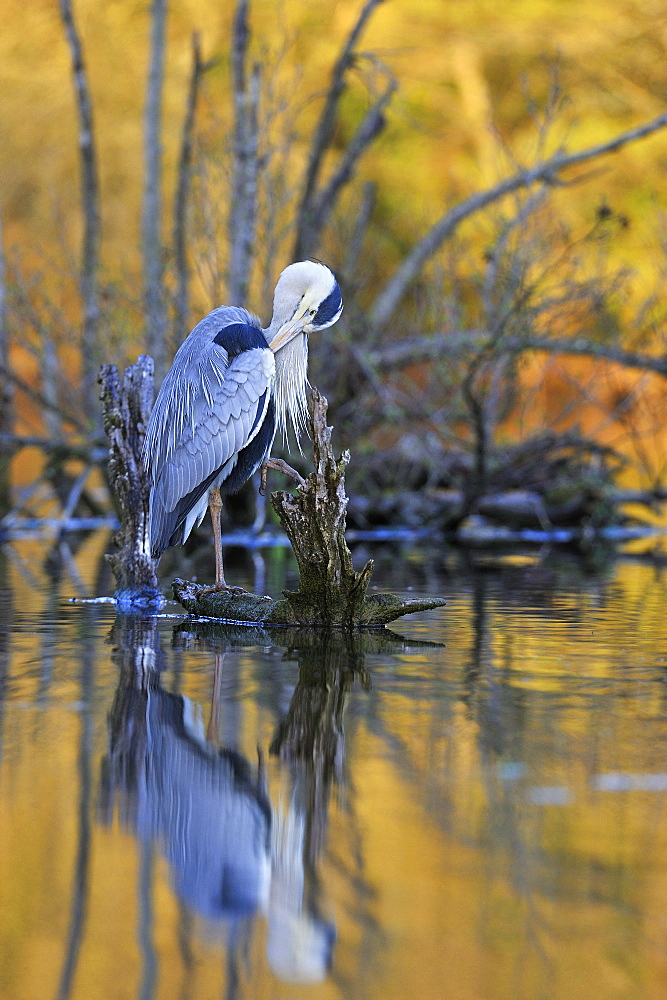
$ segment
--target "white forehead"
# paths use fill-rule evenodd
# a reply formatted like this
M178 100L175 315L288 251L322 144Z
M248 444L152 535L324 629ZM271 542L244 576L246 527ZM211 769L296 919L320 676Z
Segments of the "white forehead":
M276 289L276 298L285 296L299 300L306 292L313 302L323 301L334 288L335 278L332 272L326 265L313 261L302 261L289 265L281 274Z

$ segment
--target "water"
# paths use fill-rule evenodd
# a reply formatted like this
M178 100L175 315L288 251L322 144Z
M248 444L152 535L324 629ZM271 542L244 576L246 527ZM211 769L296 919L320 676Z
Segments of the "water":
M169 998L499 998L662 998L667 980L667 580L662 570L626 559L595 573L565 559L476 559L475 566L431 552L381 550L375 582L399 593L444 595L448 607L396 622L393 631L365 637L229 630L186 624L174 604L157 620L116 620L112 606L67 603L69 596L107 585L96 576L105 538L92 536L74 557L64 549L51 565L60 582L42 569L47 549L38 542L17 542L5 553L0 580L0 998ZM265 573L266 588L276 593L293 572L283 554L268 554L266 564L242 564L232 575Z

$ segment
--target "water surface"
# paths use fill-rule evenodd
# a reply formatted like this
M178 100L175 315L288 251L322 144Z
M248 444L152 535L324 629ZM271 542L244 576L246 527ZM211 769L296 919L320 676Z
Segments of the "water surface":
M382 549L375 581L379 586L412 596L443 594L448 607L401 620L390 630L367 637L221 629L186 621L174 604L155 619L117 619L110 605L70 604L67 598L109 586L98 574L105 538L90 537L76 555L51 553L39 542L15 542L1 563L0 640L0 995L5 1000L57 997L96 998L467 998L642 998L663 998L667 976L667 578L661 569L626 559L595 573L563 558L476 559L474 564L432 552ZM270 554L254 567L267 590L277 594L292 571L284 555ZM253 585L251 563L238 571Z

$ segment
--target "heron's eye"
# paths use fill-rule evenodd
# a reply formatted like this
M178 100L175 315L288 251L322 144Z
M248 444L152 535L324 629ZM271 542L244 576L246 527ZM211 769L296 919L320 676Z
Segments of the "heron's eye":
M316 313L316 309L311 309L310 312L310 316L313 317L314 317Z

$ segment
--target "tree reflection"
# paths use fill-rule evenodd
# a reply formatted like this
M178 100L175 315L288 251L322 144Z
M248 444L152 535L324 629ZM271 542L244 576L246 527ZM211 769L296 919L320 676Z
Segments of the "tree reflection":
M8 559L5 550L0 547L0 758L4 751L4 730L5 704L10 673L11 653L11 642L13 611L13 594L10 583Z
M299 810L306 816L305 858L309 868L313 870L324 846L329 799L333 782L342 780L345 745L343 722L344 709L353 680L358 677L366 689L370 689L370 676L365 667L365 637L358 634L324 632L298 635L298 646L290 648L296 655L300 672L288 711L278 726L269 751L291 765L294 777L295 795Z
M297 963L309 959L312 977L320 978L331 960L336 928L321 913L321 887L317 868L326 842L329 803L334 782L342 783L345 743L343 720L345 705L353 681L357 676L368 689L371 681L365 667L364 637L359 634L328 632L295 633L288 647L288 655L295 655L299 666L299 676L288 711L278 726L269 751L290 765L293 791L288 817L292 835L278 856L286 870L282 880L292 890L273 897L274 920L270 922L267 948L272 968L285 978L295 979ZM290 942L309 939L309 946L301 958L293 953Z
M96 657L96 644L86 630L82 645L80 684L81 696L81 723L78 752L79 795L77 821L78 838L74 869L70 921L61 975L57 995L58 1000L66 1000L71 994L81 949L85 926L88 904L90 873L91 839L91 805L93 781L92 755L93 751L93 692Z

